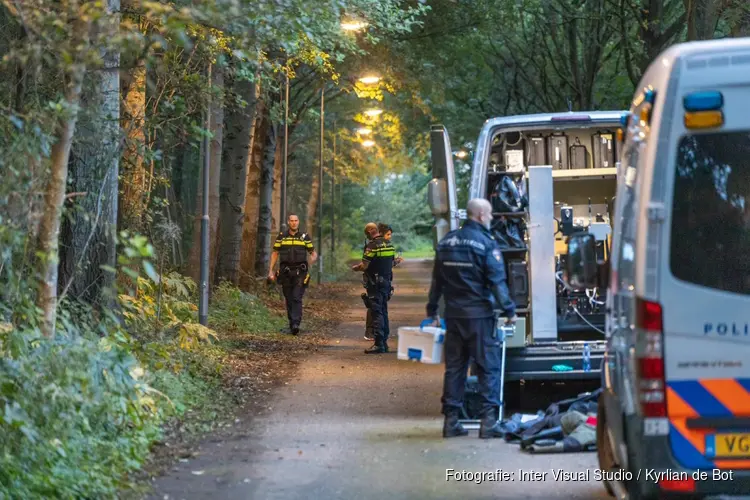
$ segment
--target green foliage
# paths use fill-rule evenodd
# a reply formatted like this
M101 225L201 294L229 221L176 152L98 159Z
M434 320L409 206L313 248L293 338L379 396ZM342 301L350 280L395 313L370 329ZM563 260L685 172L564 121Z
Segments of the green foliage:
M427 204L426 187L430 177L424 170L406 174L391 174L386 177L373 180L368 187L349 185L345 192L345 204L353 209L345 219L343 231L347 242L364 242L363 228L367 222L383 222L392 226L393 232L392 242L398 251L406 252L423 247L430 238L431 216Z
M142 378L143 372L132 355L118 342L107 339L96 340L83 337L61 335L54 339L47 339L14 329L0 336L0 449L0 496L7 498L114 498L119 488L126 485L127 474L140 467L152 441L160 435L158 425L163 416L158 403L160 397Z
M211 307L209 311L209 323L216 329L223 332L265 333L277 330L285 325L284 319L278 316L272 315L262 302L259 297L240 290L231 284L224 282L214 290Z

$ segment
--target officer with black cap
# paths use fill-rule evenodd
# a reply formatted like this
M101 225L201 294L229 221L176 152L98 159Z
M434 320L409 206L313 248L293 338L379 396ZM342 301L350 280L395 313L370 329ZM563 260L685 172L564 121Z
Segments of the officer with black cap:
M489 230L492 219L492 208L489 201L479 198L470 200L467 206L468 219L461 229L449 233L438 243L426 315L433 320L432 324L439 325L438 302L442 295L445 300L446 337L445 342L445 370L442 402L444 417L443 437L465 436L469 432L458 422L462 407L469 360L473 358L476 364L480 395L483 401L479 438L498 438L503 436L498 420L501 361L501 342L497 334L494 310L501 309L506 317L506 324L516 323L515 306L509 294L501 251Z
M310 279L309 267L316 261L317 257L310 235L299 230L299 217L293 214L287 218L288 231L279 233L274 243L268 278L270 281L276 280L281 284L286 303L289 326L288 330L283 328L282 332L298 335L302 316L302 299ZM278 259L279 267L278 273L274 273L274 268ZM308 265L308 253L311 259Z
M375 344L364 352L368 354L388 353L388 349L385 322L386 303L390 294L392 269L395 256L395 250L378 232L377 224L367 224L366 233L371 239L366 246L360 263L352 267L352 271L363 271L363 278L372 319L373 331Z

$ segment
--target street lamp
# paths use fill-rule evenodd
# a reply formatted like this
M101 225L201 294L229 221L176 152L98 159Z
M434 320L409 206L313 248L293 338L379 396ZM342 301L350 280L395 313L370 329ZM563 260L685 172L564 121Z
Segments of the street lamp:
M366 140L362 142L362 146L366 148L369 148L374 146L375 144L376 143L372 140Z
M469 153L465 152L467 151L461 150L456 153L456 156L460 159L466 158L467 154Z
M364 114L370 117L374 117L379 115L383 113L382 109L373 108L365 111Z
M370 76L366 76L359 78L359 82L370 85L371 84L376 84L382 79L378 76L374 75L368 75Z
M367 22L351 20L341 22L341 28L346 31L359 31L363 29L368 26Z
M358 135L367 136L372 134L372 130L371 129L366 127L362 127L357 130Z

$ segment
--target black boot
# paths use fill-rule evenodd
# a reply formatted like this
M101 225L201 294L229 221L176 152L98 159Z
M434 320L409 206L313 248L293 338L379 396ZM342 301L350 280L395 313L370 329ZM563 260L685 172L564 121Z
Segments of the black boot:
M292 326L291 329L290 333L293 335L298 335L300 330L298 326Z
M375 344L368 349L367 349L363 352L366 354L378 354L385 353L387 352L384 346L383 345L382 341L379 342L376 340Z
M385 353L387 353L389 352L389 348L387 342L387 340L384 340L383 343L383 348Z
M468 435L468 431L460 423L458 414L455 412L450 412L445 415L443 430L443 437L446 438L464 436Z
M481 421L479 433L479 438L483 439L500 438L504 438L505 432L501 425L501 422L497 420L495 412L493 411L483 417Z

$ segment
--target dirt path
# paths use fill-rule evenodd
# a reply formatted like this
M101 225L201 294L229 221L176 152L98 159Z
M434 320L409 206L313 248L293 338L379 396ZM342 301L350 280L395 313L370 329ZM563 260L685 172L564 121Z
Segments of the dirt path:
M296 377L278 390L267 411L232 438L205 442L199 456L177 466L171 475L156 480L153 499L349 499L506 498L511 499L534 498L586 499L607 498L601 485L592 479L596 463L595 453L530 456L499 440L477 440L475 431L465 438L442 440L441 433L440 397L443 365L432 366L396 360L396 341L391 342L391 355L364 356L364 309L357 295L353 293L350 310L342 311L342 324L337 335L320 351L303 362ZM418 324L423 317L430 268L428 263L408 262L396 275L397 292L390 304L391 331L396 332L398 326ZM446 481L446 468L476 472L500 469L513 474L513 480L481 483ZM567 472L590 471L591 481L556 481L553 472L556 468ZM545 481L522 479L518 471L546 473Z

